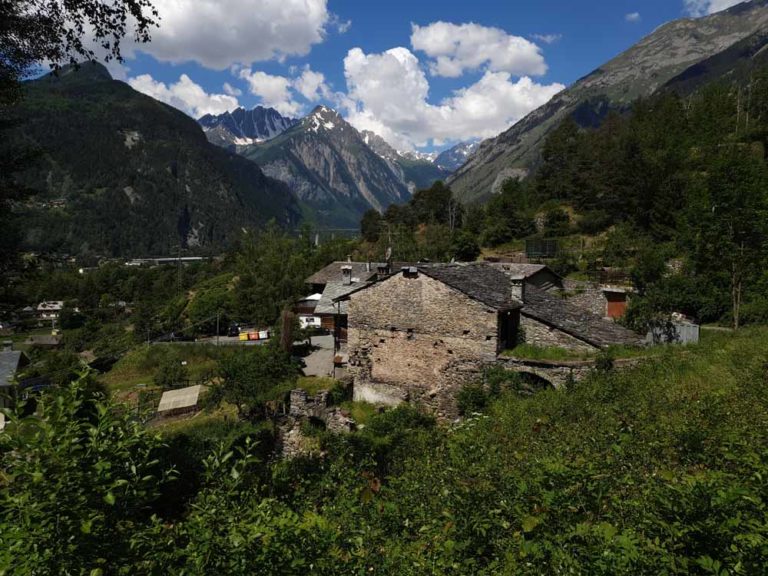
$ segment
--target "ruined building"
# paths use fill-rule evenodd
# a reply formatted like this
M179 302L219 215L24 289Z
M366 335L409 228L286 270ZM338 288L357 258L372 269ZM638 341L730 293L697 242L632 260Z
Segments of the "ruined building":
M536 346L556 346L574 350L595 350L614 344L637 344L641 341L636 334L566 301L556 294L556 284L543 269L485 263L406 266L396 272L363 284L334 300L346 304L348 339L349 369L354 378L354 399L380 403L395 404L406 400L421 404L437 415L448 417L455 414L455 396L465 384L477 381L486 366L495 362L502 351L514 347L521 339Z

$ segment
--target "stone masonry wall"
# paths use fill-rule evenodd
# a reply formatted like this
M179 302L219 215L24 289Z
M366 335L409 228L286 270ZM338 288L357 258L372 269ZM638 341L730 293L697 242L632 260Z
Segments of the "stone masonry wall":
M567 295L567 300L573 304L589 311L601 317L606 317L607 313L607 301L603 292L598 284L592 282L571 280L563 280L563 287Z
M524 332L524 341L528 344L539 347L558 347L574 351L592 351L598 348L591 345L568 334L532 318L528 317L523 314L521 317L521 326Z
M478 379L485 364L495 362L497 350L497 312L421 273L413 279L398 275L351 296L349 306L349 330L348 334L349 366L354 379L355 397L361 399L368 396L383 398L393 404L405 400L416 402L441 417L450 418L456 415L455 396L465 384Z

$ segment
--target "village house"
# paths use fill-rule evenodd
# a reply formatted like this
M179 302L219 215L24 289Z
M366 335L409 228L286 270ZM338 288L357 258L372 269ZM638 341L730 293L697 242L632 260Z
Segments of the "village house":
M321 324L321 319L315 313L318 301L322 298L322 293L315 293L307 296L298 301L294 305L294 312L297 316L302 329L311 328L320 328Z
M613 344L640 344L639 335L565 300L556 293L557 282L542 282L543 277L552 278L547 270L485 263L465 264L428 264L403 267L400 271L364 284L336 298L335 304L346 303L349 367L354 380L354 399L393 405L403 401L417 402L440 416L454 416L456 395L464 385L477 381L485 367L496 362L501 353L522 341L541 347L555 346L573 350L597 350Z
M347 306L344 296L375 280L379 275L388 275L389 269L386 265L376 264L368 262L337 262L330 264L311 276L305 281L315 293L320 295L316 302L311 315L314 326L319 321L320 327L334 334L338 341L343 342L347 340ZM309 296L299 304L306 310ZM301 317L302 313L297 306L294 311Z
M64 301L44 301L39 303L36 310L38 318L42 320L57 320L64 306Z

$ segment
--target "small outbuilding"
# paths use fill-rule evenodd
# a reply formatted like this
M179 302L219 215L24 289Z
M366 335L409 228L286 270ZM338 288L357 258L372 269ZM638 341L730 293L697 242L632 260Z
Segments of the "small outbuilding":
M202 385L196 385L179 389L166 391L162 395L157 410L158 416L172 416L196 411L198 406L200 396L202 389Z

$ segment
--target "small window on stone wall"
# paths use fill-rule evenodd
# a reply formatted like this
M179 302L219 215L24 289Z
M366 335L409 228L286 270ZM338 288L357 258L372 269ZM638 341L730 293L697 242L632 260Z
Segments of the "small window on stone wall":
M463 333L464 335L468 335L470 334L470 330L469 329L465 329L464 331L463 329Z
M412 328L408 328L410 329L407 329L407 339L409 340L413 339L414 333L414 332Z
M490 341L492 340L492 336L488 335L485 338L486 341Z

